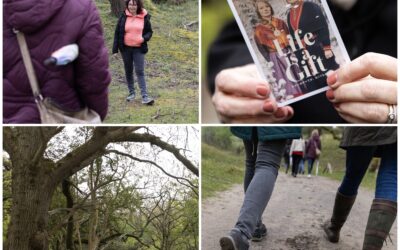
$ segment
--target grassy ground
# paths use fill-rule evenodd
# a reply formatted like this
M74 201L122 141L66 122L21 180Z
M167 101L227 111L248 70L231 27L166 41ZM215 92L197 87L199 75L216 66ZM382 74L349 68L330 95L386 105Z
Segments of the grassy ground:
M111 55L114 32L117 18L110 15L110 6L108 1L100 0L95 2L99 10L104 28L105 37L110 56L110 67L112 75L112 81L110 87L110 100L109 113L105 123L197 123L198 119L198 48L199 44L198 19L198 2L190 0L183 4L177 6L164 4L158 5L154 4L145 6L152 16L151 21L154 34L149 44L149 51L146 55L146 62L145 71L149 95L155 98L155 106L142 106L140 94L134 102L126 102L125 99L128 94L122 60L120 54ZM136 93L140 92L135 78ZM187 24L195 22L188 27Z
M202 184L202 198L212 197L216 192L222 191L230 188L234 184L238 184L243 182L244 168L244 156L234 154L228 151L224 151L203 143L202 146L202 164L201 168Z
M202 198L212 197L217 192L229 189L232 185L242 183L244 174L244 153L238 154L231 151L225 151L203 143L202 148ZM339 148L339 141L332 139L331 135L324 135L322 139L323 149L320 160L319 175L338 181L338 186L344 175L345 157L345 151ZM376 173L370 173L368 171L361 184L361 186L371 190L375 190ZM333 174L328 173L322 174L322 170L324 169L328 162L332 164ZM281 174L284 174L285 169L282 166L281 170ZM307 167L307 162L305 165L305 170ZM315 166L313 172L315 175Z

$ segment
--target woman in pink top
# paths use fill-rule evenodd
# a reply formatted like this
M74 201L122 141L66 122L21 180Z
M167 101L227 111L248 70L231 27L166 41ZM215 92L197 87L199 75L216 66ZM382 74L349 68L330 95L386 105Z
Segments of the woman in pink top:
M135 93L133 73L134 67L138 80L139 86L141 90L142 100L142 104L151 105L155 102L151 97L148 96L144 72L144 56L148 51L147 41L149 41L152 36L152 30L150 20L150 16L144 8L141 0L126 0L126 9L119 19L115 31L113 50L113 54L118 53L118 49L121 52L124 64L125 71L129 94L126 100L131 102L135 97Z

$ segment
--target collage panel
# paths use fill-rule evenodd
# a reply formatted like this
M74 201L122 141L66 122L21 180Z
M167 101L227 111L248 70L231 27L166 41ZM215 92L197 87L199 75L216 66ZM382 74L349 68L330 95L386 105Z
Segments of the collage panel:
M301 124L341 124L352 123L397 124L397 1L393 0L382 2L370 0L363 1L319 0L239 0L215 1L203 0L202 11L202 123L207 124L227 123L244 124L286 123Z
M201 225L202 249L242 250L251 249L310 249L314 250L335 249L397 249L397 142L397 127L202 127Z
M199 41L199 2L195 0L59 0L21 1L5 0L3 4L4 13L3 42L3 124L36 123L51 124L55 123L92 124L104 123L111 124L195 124L199 122L199 69L198 65Z
M178 249L199 249L199 210L198 206L199 148L199 128L183 126L99 127L76 126L62 127L27 127L20 126L3 128L4 147L3 156L3 248L9 250L64 250L79 249L83 250Z
M397 134L397 68L398 35L397 1L355 0L3 0L3 80L1 137L2 151L2 249L9 250L265 250L393 250L398 249L397 190L398 149Z

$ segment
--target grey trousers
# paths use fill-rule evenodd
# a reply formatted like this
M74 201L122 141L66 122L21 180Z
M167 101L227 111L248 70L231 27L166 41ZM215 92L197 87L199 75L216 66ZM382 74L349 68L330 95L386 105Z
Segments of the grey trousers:
M142 53L140 48L126 47L122 54L127 83L129 91L129 94L135 94L134 82L133 71L135 70L141 92L142 98L147 97L147 90L144 71L144 65L145 61L144 60L145 54Z
M240 211L239 217L235 226L235 228L240 230L248 239L250 239L256 227L257 223L260 219L270 199L278 173L280 162L284 152L286 141L284 138L283 140L265 141L258 143L258 149L254 175L246 190L244 201Z

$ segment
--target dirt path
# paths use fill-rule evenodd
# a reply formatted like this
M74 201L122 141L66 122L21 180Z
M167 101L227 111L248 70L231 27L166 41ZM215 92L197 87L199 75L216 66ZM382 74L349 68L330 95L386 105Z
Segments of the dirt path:
M359 250L362 246L364 232L374 192L365 189L361 189L348 220L342 229L341 238L338 244L329 243L324 237L321 225L330 216L336 191L340 183L321 177L313 177L309 179L305 176L300 176L296 178L280 173L270 202L263 215L263 221L268 229L268 237L261 242L251 244L251 249L262 249L281 250L285 249L308 250L328 249L333 250ZM243 186L236 185L229 190L218 194L217 197L205 200L202 204L202 249L209 250L219 249L219 238L229 232L236 221L243 199ZM397 249L397 221L391 231L392 244L389 239L387 245L382 249Z

